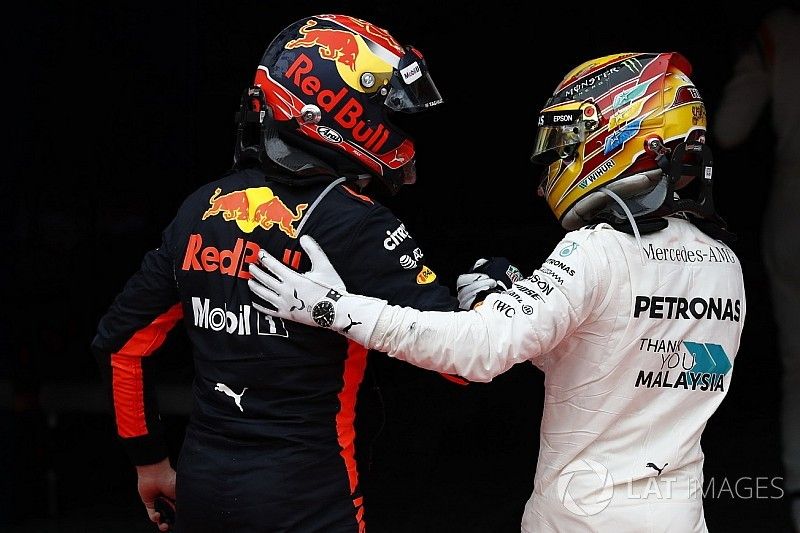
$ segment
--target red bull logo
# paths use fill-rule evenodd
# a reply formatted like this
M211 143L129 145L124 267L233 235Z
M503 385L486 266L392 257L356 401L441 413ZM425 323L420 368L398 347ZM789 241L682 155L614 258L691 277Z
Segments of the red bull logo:
M196 271L215 272L244 279L251 279L246 266L257 261L260 248L258 244L241 238L237 239L232 249L220 249L214 246L203 246L203 238L201 234L192 234L188 241L181 269L185 271L195 270Z
M202 220L222 213L224 221L235 221L242 231L250 233L257 227L268 230L275 226L291 238L296 238L297 234L294 223L300 220L308 204L302 203L295 206L294 210L290 209L268 186L267 187L250 188L221 195L221 189L217 188L209 200L210 208L202 215ZM250 206L254 206L251 214Z
M299 47L310 48L317 45L320 58L336 61L345 65L353 72L356 68L355 64L360 50L354 34L348 31L313 27L317 24L315 20L310 20L298 30L302 37L290 41L285 45L285 49L294 49Z
M311 58L301 52L283 75L288 79L306 95L316 97L316 103L322 110L333 114L334 121L344 129L352 132L352 138L364 147L374 153L378 153L388 139L390 134L389 130L380 122L375 126L368 126L367 122L362 119L364 109L361 103L353 97L345 98L348 93L348 87L343 87L336 92L329 89L322 89L322 84L319 78L311 74L315 65Z

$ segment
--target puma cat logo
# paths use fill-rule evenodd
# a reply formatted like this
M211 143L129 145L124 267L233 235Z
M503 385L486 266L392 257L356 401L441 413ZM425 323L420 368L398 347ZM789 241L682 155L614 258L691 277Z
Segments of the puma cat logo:
M362 322L354 321L353 320L349 313L348 314L348 319L350 320L350 324L349 324L345 327L342 329L342 333L347 334L351 328L355 325L359 325L363 323Z
M236 405L243 413L243 409L241 405L241 399L243 395L248 388L244 387L241 393L237 394L231 389L223 383L217 383L214 390L221 392L230 397L234 399Z
M658 472L657 476L661 476L660 475L664 469L668 464L669 463L665 463L665 464L662 468L657 467L654 463L650 462L646 463L646 467L649 467L654 469Z

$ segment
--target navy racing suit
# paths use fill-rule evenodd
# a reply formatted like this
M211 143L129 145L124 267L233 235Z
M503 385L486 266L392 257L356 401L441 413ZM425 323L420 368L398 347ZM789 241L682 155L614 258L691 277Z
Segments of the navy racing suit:
M162 246L147 253L138 272L132 276L100 322L92 347L99 361L110 377L118 433L134 465L153 464L168 456L146 359L163 344L169 330L182 321L193 347L195 374L192 390L193 406L177 468L177 531L363 532L363 507L354 452L355 398L365 370L367 350L334 332L283 321L254 311L247 285L248 269L261 247L301 272L311 267L297 242L301 229L322 244L349 288L399 304L430 310L456 310L457 302L425 263L424 254L402 223L386 208L340 183L326 191L330 179L298 185L271 179L258 169L235 170L189 195L163 234Z

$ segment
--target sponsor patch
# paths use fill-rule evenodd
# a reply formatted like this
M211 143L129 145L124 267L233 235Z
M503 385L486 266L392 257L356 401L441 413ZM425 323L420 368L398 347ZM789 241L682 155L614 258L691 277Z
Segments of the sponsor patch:
M436 279L436 274L428 267L423 265L422 270L418 274L416 278L416 282L421 285L428 284L432 282Z
M400 71L405 84L411 84L422 76L421 69L419 63L415 61Z
M409 270L416 268L418 262L410 256L406 254L401 256L399 261L402 268Z

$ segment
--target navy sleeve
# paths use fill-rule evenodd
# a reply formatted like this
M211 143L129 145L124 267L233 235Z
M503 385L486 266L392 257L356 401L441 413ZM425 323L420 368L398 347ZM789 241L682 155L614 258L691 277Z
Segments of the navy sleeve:
M346 285L352 292L385 299L391 304L412 307L422 310L434 310L449 311L458 309L458 300L451 296L448 288L438 283L435 272L426 262L424 252L402 222L383 206L375 205L359 223L344 249L346 261L342 261L340 273Z
M138 272L131 277L99 323L92 348L112 397L117 431L125 449L134 464L138 465L155 463L167 456L167 452L147 358L162 345L168 333L182 317L183 313L179 300L173 269L174 260L165 240L162 246L146 254Z

